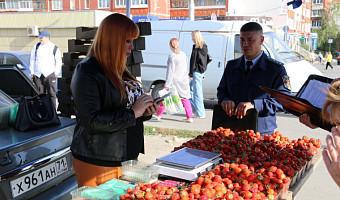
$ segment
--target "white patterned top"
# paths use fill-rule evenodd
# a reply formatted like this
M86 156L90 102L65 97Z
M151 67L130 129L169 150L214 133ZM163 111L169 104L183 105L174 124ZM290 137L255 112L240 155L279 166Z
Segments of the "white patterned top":
M167 65L168 65L166 79L165 87L169 87L172 86L176 87L177 90L180 97L183 98L189 99L191 98L190 91L189 80L188 71L187 56L181 50L179 54L173 53L170 54L168 58Z
M138 83L127 80L125 81L127 82L131 85L135 87L135 89L134 90L130 88L123 82L124 86L125 85L127 92L128 95L127 108L131 108L134 104L135 102L144 92L142 88Z

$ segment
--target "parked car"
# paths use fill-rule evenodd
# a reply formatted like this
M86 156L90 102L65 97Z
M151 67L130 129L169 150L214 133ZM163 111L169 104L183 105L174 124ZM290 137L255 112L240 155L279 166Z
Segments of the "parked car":
M5 64L16 64L20 70L21 69L29 78L30 71L29 69L30 61L30 52L20 51L14 51L12 52L0 52L0 65Z
M72 198L70 192L78 187L72 164L72 157L70 147L72 141L74 128L76 123L75 119L59 116L61 124L56 126L51 126L23 132L16 130L11 126L0 129L0 200L22 200L26 199L35 200L68 200ZM36 96L39 92L28 77L18 68L16 64L2 64L0 68L0 102L6 102L11 106L20 101L21 96ZM4 118L5 114L0 112L0 116Z

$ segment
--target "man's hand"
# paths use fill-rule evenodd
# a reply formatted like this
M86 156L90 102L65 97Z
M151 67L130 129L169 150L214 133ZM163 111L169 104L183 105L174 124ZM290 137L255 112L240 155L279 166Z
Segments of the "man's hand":
M229 100L227 101L223 101L221 104L222 108L226 113L227 115L231 117L233 114L234 116L234 111L235 105L234 101Z
M254 108L254 105L250 102L240 102L236 108L235 110L235 114L238 119L242 119L246 114L247 110L250 109Z
M310 116L307 114L302 114L299 118L300 123L301 123L312 129L315 129L319 127L314 125L313 125L310 120Z
M340 133L340 127L333 127L331 131L333 138L329 135L328 134L326 138L327 148L324 149L322 153L324 162L326 166L328 171L333 179L340 188Z

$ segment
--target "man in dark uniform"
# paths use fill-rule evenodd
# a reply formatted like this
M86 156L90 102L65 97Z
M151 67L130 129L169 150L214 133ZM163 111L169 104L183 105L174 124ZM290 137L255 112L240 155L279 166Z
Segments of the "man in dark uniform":
M275 128L277 128L276 119L276 112L283 111L282 105L267 93L258 87L263 86L277 90L286 94L291 94L289 79L283 64L270 58L261 50L261 46L264 40L263 31L261 25L255 22L249 22L242 26L240 30L240 43L243 55L239 58L228 61L227 65L217 90L218 103L221 104L223 110L230 116L234 115L240 119L245 115L248 109L256 108L259 112L258 125L258 130L262 135L267 134L272 134Z

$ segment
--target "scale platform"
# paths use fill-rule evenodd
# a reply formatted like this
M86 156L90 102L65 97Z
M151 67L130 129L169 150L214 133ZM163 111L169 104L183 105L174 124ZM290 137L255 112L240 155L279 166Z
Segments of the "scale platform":
M197 168L212 160L221 156L221 154L212 152L195 149L185 147L181 149L167 155L160 158L156 159L156 162L161 162L162 164L173 165L183 168L185 168L192 169Z
M169 177L173 177L176 178L190 181L194 181L203 174L207 171L211 170L216 166L220 164L224 163L222 158L219 157L214 159L207 162L199 167L195 168L186 168L178 166L166 164L159 161L155 163L153 165L159 169L159 174L162 175Z

